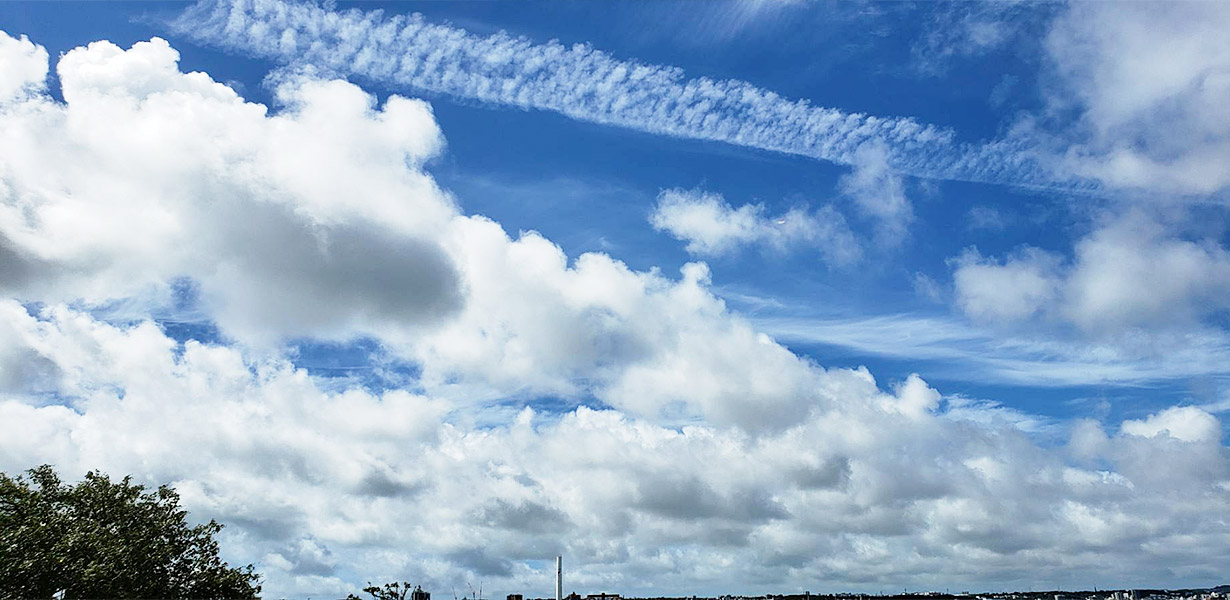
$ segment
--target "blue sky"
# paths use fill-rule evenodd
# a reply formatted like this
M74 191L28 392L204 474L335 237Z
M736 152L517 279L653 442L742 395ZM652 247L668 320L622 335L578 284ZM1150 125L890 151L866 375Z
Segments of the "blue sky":
M0 156L0 254L7 354L0 355L0 384L6 472L52 461L71 473L96 468L177 484L194 514L226 521L232 560L257 563L273 595L343 594L368 580L406 578L440 587L485 578L490 589L549 594L551 556L564 553L578 591L677 594L769 591L1213 585L1229 551L1230 458L1225 445L1228 393L1230 123L1226 116L1229 11L1218 3L1110 4L715 2L711 3L220 3L7 3L0 6L4 156Z

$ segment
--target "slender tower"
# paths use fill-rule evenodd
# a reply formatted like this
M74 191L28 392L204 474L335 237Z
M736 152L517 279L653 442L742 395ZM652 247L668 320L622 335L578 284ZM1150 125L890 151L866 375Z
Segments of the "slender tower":
M556 562L556 591L555 596L556 600L563 600L562 588L562 555L557 555Z

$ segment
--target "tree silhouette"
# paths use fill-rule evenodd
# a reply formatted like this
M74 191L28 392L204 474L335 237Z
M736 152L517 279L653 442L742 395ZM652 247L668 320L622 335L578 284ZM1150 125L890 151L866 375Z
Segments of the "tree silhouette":
M372 596L372 600L406 600L407 596L411 591L410 582L400 582L385 583L382 588L369 583L362 591ZM345 600L364 600L353 594L349 594ZM421 587L415 590L421 592Z

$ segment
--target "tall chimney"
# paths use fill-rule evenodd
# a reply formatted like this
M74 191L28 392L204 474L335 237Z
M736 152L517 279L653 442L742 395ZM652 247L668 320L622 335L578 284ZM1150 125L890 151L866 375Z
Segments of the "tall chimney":
M562 555L557 555L556 564L556 592L555 596L556 600L563 600L562 588Z

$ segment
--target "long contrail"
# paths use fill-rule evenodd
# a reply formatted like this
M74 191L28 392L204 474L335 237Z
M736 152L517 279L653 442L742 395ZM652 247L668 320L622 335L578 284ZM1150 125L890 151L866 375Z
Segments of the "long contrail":
M170 25L178 33L205 44L290 65L311 65L326 71L392 87L400 86L498 105L557 112L575 119L683 138L716 141L843 164L854 164L856 151L866 143L881 146L893 171L926 178L985 182L1037 188L1090 189L1091 183L1057 178L1022 144L1001 141L978 144L957 142L953 130L920 123L911 118L879 117L814 106L805 100L792 100L744 81L686 77L681 68L619 60L584 43L568 47L554 41L539 43L502 33L482 37L452 26L427 23L420 14L387 16L381 11L333 11L316 5L277 0L201 0Z

